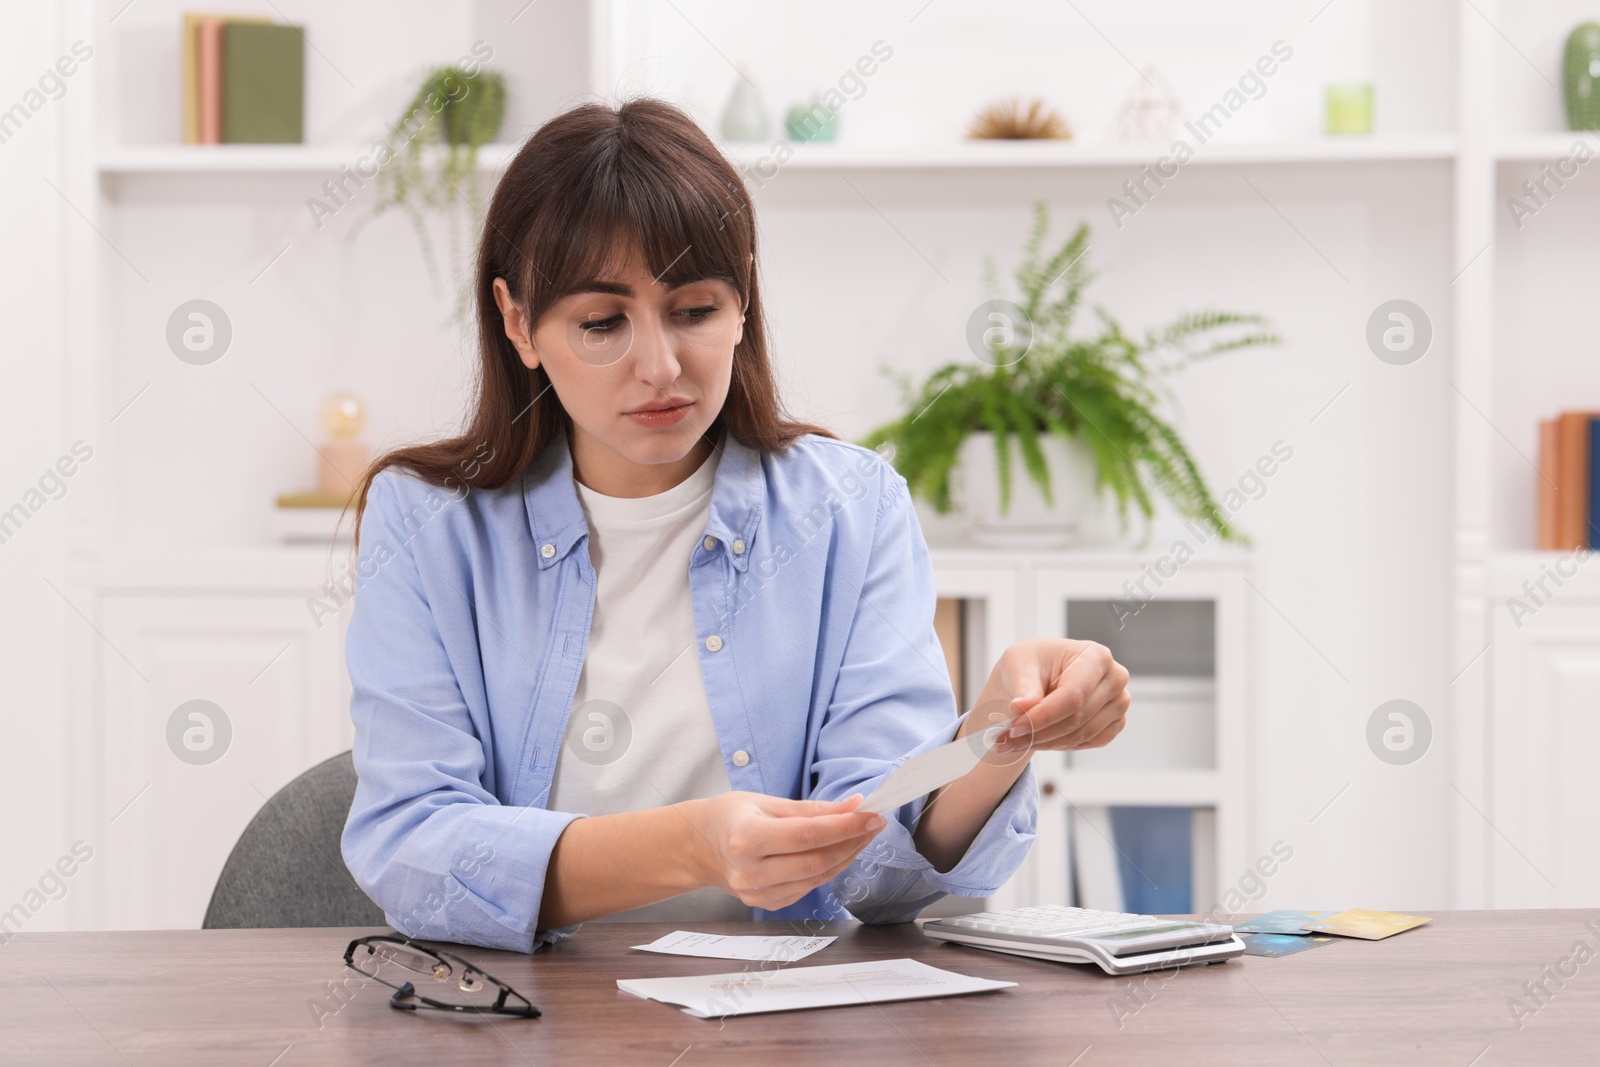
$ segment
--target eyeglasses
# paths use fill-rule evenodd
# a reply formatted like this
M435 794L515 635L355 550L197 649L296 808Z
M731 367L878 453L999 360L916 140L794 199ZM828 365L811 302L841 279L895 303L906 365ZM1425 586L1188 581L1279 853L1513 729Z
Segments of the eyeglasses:
M388 1001L393 1009L414 1011L421 1007L453 1012L505 1015L526 1018L540 1018L541 1011L509 986L457 955L423 947L403 937L376 935L353 939L344 952L344 963L356 972L397 990ZM438 985L424 986L434 997L422 995L403 971L427 978Z

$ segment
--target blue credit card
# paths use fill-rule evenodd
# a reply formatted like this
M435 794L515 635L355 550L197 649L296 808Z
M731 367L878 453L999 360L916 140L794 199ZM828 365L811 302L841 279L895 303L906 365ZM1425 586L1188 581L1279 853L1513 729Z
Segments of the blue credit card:
M1295 935L1275 933L1243 933L1238 936L1245 943L1245 955L1276 957L1303 951L1333 942L1336 938L1319 935Z
M1247 932L1304 935L1311 933L1301 927L1336 913L1328 911L1275 910L1259 916L1247 922L1234 925L1234 931L1241 933Z

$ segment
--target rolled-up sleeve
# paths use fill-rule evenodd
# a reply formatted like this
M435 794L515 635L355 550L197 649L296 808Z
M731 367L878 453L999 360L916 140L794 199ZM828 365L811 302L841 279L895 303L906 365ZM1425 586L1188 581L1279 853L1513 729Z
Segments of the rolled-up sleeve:
M352 685L353 755L359 782L341 841L344 859L357 883L382 909L393 928L409 936L526 952L572 935L582 925L536 930L549 858L561 833L579 814L503 805L485 786L487 709L469 705L443 635L475 626L466 597L440 596L431 604L402 512L396 472L386 471L374 479L362 519L356 595L347 633L346 658Z
M812 797L837 800L859 791L868 795L904 761L953 740L960 725L948 673L933 622L936 595L932 565L903 477L886 465L870 552L861 576L855 609L827 716L819 736ZM923 796L886 814L888 824L849 868L830 882L825 895L865 923L908 922L943 895L988 896L1002 887L1023 861L1037 831L1038 785L1031 763L1007 791L962 857L949 871L939 872L916 848L912 836L928 801Z

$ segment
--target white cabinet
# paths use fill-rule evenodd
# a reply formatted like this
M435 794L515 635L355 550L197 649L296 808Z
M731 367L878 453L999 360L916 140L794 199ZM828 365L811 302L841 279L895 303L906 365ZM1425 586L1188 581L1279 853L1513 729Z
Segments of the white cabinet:
M1501 908L1590 908L1600 906L1600 853L1592 846L1600 819L1600 792L1595 791L1595 759L1600 750L1600 588L1600 574L1584 573L1600 567L1599 557L1583 564L1573 581L1559 589L1546 580L1549 597L1535 605L1510 566L1499 582L1505 593L1492 604L1493 699L1487 736L1488 796L1458 797L1466 817L1477 823L1489 861L1491 905ZM1510 596L1532 612L1512 614Z
M220 869L243 828L274 792L308 767L351 746L349 687L343 664L343 616L326 617L320 627L305 603L316 591L311 568L298 581L293 561L309 557L271 553L277 562L262 569L242 563L233 576L210 586L125 582L147 568L136 562L120 572L118 586L102 589L98 604L96 727L93 732L94 796L81 796L94 831L95 860L84 867L99 881L93 925L103 928L198 928ZM174 728L173 714L189 704Z
M1075 879L1069 854L1087 849L1116 862L1107 813L1111 807L1189 807L1192 811L1190 898L1195 911L1215 906L1226 889L1218 875L1236 877L1249 866L1251 771L1249 736L1248 555L1222 551L1175 566L1137 553L1018 551L936 545L931 548L939 595L967 600L968 699L981 687L998 655L1013 641L1033 636L1066 636L1102 641L1129 667L1132 702L1125 731L1106 748L1075 753L1044 752L1032 757L1041 788L1039 831L1027 861L992 903L1001 906L1079 902L1098 907L1099 901L1079 898L1087 872L1081 866ZM1069 847L1075 831L1083 848Z

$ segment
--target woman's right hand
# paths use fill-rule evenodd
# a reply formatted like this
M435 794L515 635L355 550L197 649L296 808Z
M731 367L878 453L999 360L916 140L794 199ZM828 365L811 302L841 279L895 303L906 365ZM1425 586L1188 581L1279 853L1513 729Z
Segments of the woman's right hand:
M841 801L799 801L742 791L732 791L713 797L687 803L688 815L698 831L699 850L694 862L701 884L718 887L754 908L779 909L795 902L815 887L826 883L849 867L857 855L886 824L880 816L855 811L861 801L859 793Z

